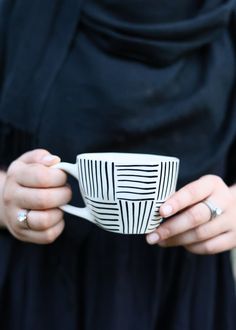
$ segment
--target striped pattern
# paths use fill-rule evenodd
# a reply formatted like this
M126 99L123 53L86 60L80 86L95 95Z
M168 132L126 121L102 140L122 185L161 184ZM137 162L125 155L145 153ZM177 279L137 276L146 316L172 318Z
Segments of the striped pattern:
M151 232L157 227L158 227L163 220L164 219L160 216L159 211L160 206L164 203L160 202L156 202L152 215L152 216L149 223L148 227L147 232Z
M119 217L120 219L119 209L116 202L101 202L85 197L86 202L87 206L90 210L91 214L92 214L97 225L109 231L118 232L120 232L120 224Z
M141 234L145 233L148 227L150 216L152 212L154 203L154 201L148 201L150 200L135 202L120 200L119 199L119 204L121 217L122 221L122 232L126 234Z
M160 182L158 187L157 198L158 201L165 201L168 196L175 191L176 181L177 181L178 169L178 163L176 162L161 162L160 165L160 174L159 172L160 178Z
M155 199L157 183L159 175L158 174L158 170L159 164L155 165L116 165L117 184L117 188L116 192L117 196L117 199L133 200L134 201L147 200L152 201Z
M104 162L95 160L80 159L79 164L79 179L82 190L85 196L92 198L98 198L104 200L115 200L115 184L114 175L115 167L113 162Z
M113 162L85 159L81 158L79 161L79 177L80 187L84 197L87 206L97 225L108 231L130 234L141 234L151 232L161 223L162 219L159 214L159 207L163 202L175 189L176 179L178 171L178 166L177 162L161 162L158 164L148 165L136 164L132 165L120 164L115 164ZM171 180L172 175L175 178Z

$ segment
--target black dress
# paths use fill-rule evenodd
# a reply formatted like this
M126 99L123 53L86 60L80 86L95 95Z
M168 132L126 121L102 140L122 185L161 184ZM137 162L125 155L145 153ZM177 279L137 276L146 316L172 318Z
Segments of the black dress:
M115 151L149 153L177 156L181 159L179 187L205 174L211 173L222 176L229 183L235 182L235 146L236 125L235 86L236 70L234 35L236 1L207 1L150 1L90 0L83 3L79 20L64 57L48 87L40 114L40 122L34 135L23 132L20 127L13 129L10 124L1 123L1 161L3 166L28 149L42 146L61 156L63 160L73 162L77 154L84 152ZM43 246L20 242L3 229L0 234L0 326L2 330L60 329L107 330L129 329L142 330L234 330L236 323L236 301L229 252L208 256L193 255L181 247L164 249L157 246L148 246L144 236L120 235L106 232L85 220L65 215L66 227L62 235L51 245ZM5 107L8 87L11 83L11 67L8 63L2 84L3 88L1 107ZM72 204L82 204L75 181L71 180L74 193ZM60 60L55 48L51 65ZM29 98L26 106L34 108L35 98ZM14 48L11 37L8 47L10 55ZM43 74L39 71L35 84L39 83ZM42 95L40 87L33 96ZM22 60L23 67L27 59Z

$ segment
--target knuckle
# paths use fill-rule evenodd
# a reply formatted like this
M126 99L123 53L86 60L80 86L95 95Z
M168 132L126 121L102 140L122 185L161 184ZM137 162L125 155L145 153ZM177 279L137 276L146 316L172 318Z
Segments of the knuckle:
M19 166L19 161L16 160L12 162L9 166L7 172L7 176L11 177L15 175L15 173L17 170Z
M60 186L62 186L67 184L68 175L66 173L59 169L53 168L52 168L48 167L50 168L46 168L49 173L50 177L54 177L54 180L58 182L60 182Z
M193 184L188 184L179 191L179 193L177 193L173 201L174 205L175 203L174 208L177 209L181 209L182 207L183 201L188 201L186 202L191 203L191 201L195 200L196 194L197 196L197 191L195 185Z
M182 198L179 197L179 195L176 195L174 199L172 201L172 205L174 209L174 210L178 210L181 209L182 202Z
M215 176L215 179L216 185L220 186L225 185L225 184L224 180L220 177L219 176Z
M51 214L49 212L45 211L44 213L43 211L43 215L41 220L40 223L42 229L46 229L50 227L52 218Z
M162 240L166 239L171 236L171 229L167 226L164 227L164 225L162 226L160 226L157 231L158 231L158 235L160 236L160 240Z
M206 239L207 235L208 237L208 232L205 227L198 227L195 229L195 233L197 240L201 241L202 240Z
M39 149L35 149L32 151L32 155L34 156L36 162L38 161L43 157L48 154L50 153L45 149L41 148L37 148Z
M44 156L44 155L49 153L47 149L41 148L36 148L38 149L34 149L33 152L36 152L34 153L40 156Z
M48 229L45 233L45 243L48 244L53 243L55 240L57 236L56 237L56 233L54 228L52 228Z
M47 209L50 203L50 195L46 192L39 192L36 197L36 199L35 203L39 209Z
M64 213L61 209L57 208L56 210L55 208L55 216L58 220L63 219Z
M185 188L183 188L176 193L174 197L171 198L171 205L174 211L175 213L177 209L178 210L182 209L183 199L184 201L183 195L185 195Z
M185 194L186 192L187 197L190 201L195 199L195 197L197 194L197 190L194 184L190 184L184 189L186 189Z
M35 180L36 184L40 187L49 187L50 185L50 176L47 170L42 166L41 165L39 169L39 166L37 171L35 171Z
M209 255L214 254L216 253L216 249L214 245L209 242L205 242L203 245L203 247L204 253Z
M221 185L225 183L224 182L222 178L220 176L212 174L208 174L207 176L206 174L206 178L211 182L213 182L217 185Z
M188 210L188 214L189 220L192 226L194 227L198 226L201 222L202 218L203 220L203 215L199 207L195 206L193 207L192 207Z
M3 204L7 205L11 204L12 199L12 195L10 194L8 189L4 189L2 195Z
M56 226L47 230L45 233L45 238L44 242L47 244L53 243L60 234L64 228L64 221L61 221L60 224L59 224Z

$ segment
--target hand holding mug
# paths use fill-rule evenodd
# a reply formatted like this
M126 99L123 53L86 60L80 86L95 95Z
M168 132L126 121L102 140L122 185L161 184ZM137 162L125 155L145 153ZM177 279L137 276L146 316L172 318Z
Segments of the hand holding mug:
M51 166L59 162L61 158L51 155L47 150L37 149L24 154L16 160L10 165L5 177L5 182L3 187L1 207L1 219L6 228L17 238L23 241L41 244L45 244L53 242L61 233L64 227L63 212L58 208L62 205L68 202L71 198L71 189L66 185L67 175L62 171L53 169ZM25 221L17 221L21 219ZM26 218L23 218L24 213Z
M236 185L229 188L220 177L213 175L205 175L199 179L188 184L170 197L160 208L160 214L164 217L169 219L164 223L151 234L146 237L150 244L158 244L163 247L183 246L191 252L199 254L213 254L229 250L236 247Z

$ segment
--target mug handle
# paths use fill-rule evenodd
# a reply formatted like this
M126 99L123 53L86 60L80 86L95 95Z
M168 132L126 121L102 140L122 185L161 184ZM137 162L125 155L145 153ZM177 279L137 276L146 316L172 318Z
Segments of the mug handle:
M69 204L65 204L67 205L60 206L60 210L61 209L66 212L73 215L78 216L90 221L90 222L95 223L95 222L90 213L88 207L76 207ZM79 182L78 173L78 165L77 163L73 164L65 162L60 162L60 163L53 165L52 168L55 168L60 169L76 178Z

